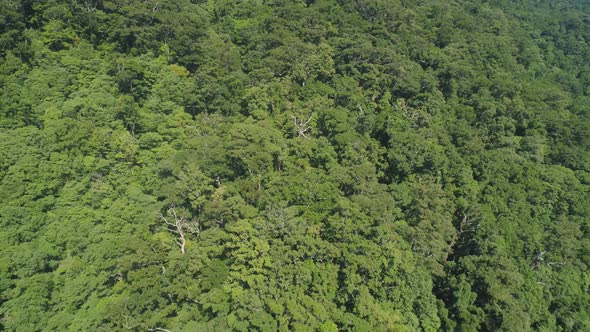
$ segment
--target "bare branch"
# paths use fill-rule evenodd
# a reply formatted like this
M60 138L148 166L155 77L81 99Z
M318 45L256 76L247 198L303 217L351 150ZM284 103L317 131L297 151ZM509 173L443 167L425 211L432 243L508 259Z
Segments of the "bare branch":
M153 332L157 331L166 332L170 332L172 331L162 328L158 328L159 327L155 328L151 328L146 331Z
M170 205L172 206L166 211L169 218L174 218L174 222L170 222L164 215L159 215L167 226L168 231L177 235L177 238L174 240L175 244L179 246L182 254L186 253L185 252L186 240L186 234L196 234L197 238L200 234L201 230L200 224L193 220L187 220L183 215L179 215L174 205Z
M308 119L304 121L303 119L299 119L294 116L292 116L293 121L299 136L301 136L305 138L309 138L305 133L311 129L310 123L314 115L314 113L312 113Z

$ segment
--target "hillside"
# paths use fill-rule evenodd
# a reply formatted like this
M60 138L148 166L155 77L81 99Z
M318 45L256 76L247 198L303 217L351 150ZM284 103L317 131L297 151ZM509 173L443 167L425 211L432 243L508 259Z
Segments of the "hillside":
M86 0L0 0L0 331L590 331L590 2L576 0L243 0Z

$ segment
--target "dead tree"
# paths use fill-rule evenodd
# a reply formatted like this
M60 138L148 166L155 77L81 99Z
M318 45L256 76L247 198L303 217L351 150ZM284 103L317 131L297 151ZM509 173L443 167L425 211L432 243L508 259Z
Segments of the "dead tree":
M537 253L533 259L530 266L534 269L538 269L541 264L544 260L544 257L543 257L546 252L547 251L542 251L538 253Z
M172 205L167 211L167 216L161 215L160 216L163 220L167 226L168 231L176 235L175 243L179 246L182 254L185 254L186 238L188 234L194 234L198 237L201 231L199 223L194 220L190 220L183 216L178 214L174 205Z
M309 124L314 116L313 112L307 120L298 119L294 116L292 116L293 121L296 129L299 136L301 136L305 138L310 138L305 135L305 133L311 129L311 126Z

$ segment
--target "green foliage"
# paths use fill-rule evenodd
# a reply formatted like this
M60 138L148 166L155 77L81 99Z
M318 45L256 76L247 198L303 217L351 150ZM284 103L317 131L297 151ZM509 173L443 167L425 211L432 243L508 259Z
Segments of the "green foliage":
M380 0L174 1L0 1L0 330L13 331L436 331L590 331L590 236L590 21L588 4L582 1L384 1Z

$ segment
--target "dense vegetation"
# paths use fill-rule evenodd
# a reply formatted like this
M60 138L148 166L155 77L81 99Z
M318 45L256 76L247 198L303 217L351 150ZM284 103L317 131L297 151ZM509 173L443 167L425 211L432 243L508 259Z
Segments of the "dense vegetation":
M227 331L590 331L590 7L586 1L504 0L243 0L106 0L66 1L0 0L0 330L13 331Z

